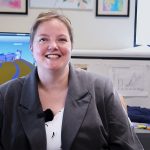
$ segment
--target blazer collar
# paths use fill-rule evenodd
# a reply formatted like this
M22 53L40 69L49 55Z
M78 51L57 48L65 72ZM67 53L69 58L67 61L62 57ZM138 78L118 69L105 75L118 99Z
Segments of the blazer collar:
M25 78L23 85L20 102L19 108L18 112L19 110L20 119L25 132L30 144L32 150L46 150L46 136L45 129L44 124L45 126L44 118L38 116L42 113L42 108L39 99L37 81L37 73L36 68L31 74L26 77Z
M64 112L62 127L62 149L69 150L70 150L76 135L77 134L82 123L88 107L89 103L91 99L91 95L88 88L88 80L86 80L86 76L84 75L84 71L77 71L70 65L69 84L68 94L67 97Z
M84 74L84 71L76 71L72 65L70 63L69 80L69 85L64 112L62 127L62 149L69 150L71 149L71 146L76 135L81 125L87 110L89 104L91 99L91 95L89 91L88 84L88 80ZM22 124L25 132L29 140L31 146L33 150L37 149L42 150L46 149L46 136L45 129L44 124L45 126L44 118L38 118L37 120L38 114L42 113L42 109L39 98L37 80L38 80L37 69L35 69L30 75L26 77L23 86L20 103L19 109L19 113Z
M30 74L26 76L24 81L21 95L20 105L30 110L34 109L33 108L33 107L37 107L35 106L40 104L38 92L38 84L37 80L38 82L37 68L35 68Z

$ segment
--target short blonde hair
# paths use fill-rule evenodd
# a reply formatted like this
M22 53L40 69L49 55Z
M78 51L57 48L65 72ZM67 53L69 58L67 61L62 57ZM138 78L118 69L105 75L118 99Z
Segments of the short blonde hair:
M73 45L73 33L70 20L65 16L60 14L55 11L48 11L50 12L40 13L33 24L31 28L30 35L30 45L32 45L34 40L34 37L36 33L38 26L42 23L53 19L57 19L63 23L65 23L63 24L67 27L69 34L72 45Z

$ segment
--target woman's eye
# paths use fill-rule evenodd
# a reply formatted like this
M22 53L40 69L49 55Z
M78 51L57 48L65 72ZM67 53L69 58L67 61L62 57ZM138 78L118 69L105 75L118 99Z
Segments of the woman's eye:
M63 42L67 42L67 39L65 38L60 38L59 41Z
M46 38L42 38L38 40L40 41L38 42L45 42L49 40Z

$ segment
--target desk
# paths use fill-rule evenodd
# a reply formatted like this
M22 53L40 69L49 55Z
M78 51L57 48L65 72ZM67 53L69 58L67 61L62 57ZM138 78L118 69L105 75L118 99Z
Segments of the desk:
M150 131L149 130L141 129L135 129L135 131L138 137L144 148L144 150L150 150Z

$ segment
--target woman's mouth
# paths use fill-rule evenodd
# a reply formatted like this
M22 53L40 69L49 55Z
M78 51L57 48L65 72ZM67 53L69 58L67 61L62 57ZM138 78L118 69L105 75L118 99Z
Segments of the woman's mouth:
M44 56L47 57L45 58L52 59L59 58L61 56L57 54L49 54Z

